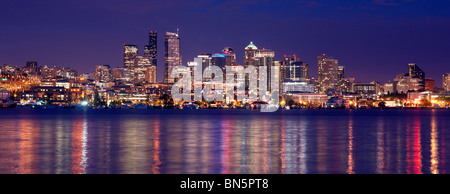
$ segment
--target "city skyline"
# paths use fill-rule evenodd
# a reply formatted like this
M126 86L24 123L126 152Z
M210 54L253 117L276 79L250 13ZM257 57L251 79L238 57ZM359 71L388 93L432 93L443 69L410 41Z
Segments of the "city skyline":
M225 47L232 47L236 53L237 63L243 64L244 47L251 41L262 47L270 48L276 52L274 60L281 60L284 54L289 55L295 54L303 61L310 64L311 76L317 75L314 58L324 53L339 60L340 64L346 67L346 75L363 82L378 81L384 83L392 80L398 72L403 72L405 64L414 63L419 64L428 77L435 79L437 83L442 83L442 75L450 70L441 57L450 51L449 26L445 25L450 19L450 15L444 9L449 2L437 1L425 6L418 1L349 1L344 4L328 1L323 2L305 1L257 1L191 2L168 2L136 1L132 3L114 2L107 5L85 1L52 3L51 7L45 2L8 2L1 11L6 17L2 17L0 24L5 27L1 34L3 43L0 47L0 63L21 66L28 61L38 61L41 65L75 67L81 72L93 72L96 65L109 65L113 67L121 67L121 44L137 44L141 51L148 41L146 34L151 30L159 31L158 42L158 81L162 81L163 56L161 52L164 42L161 34L166 31L173 31L178 28L183 39L180 50L184 65L200 53L218 52ZM385 68L391 69L387 74ZM87 16L93 20L86 20ZM234 21L238 17L241 21Z

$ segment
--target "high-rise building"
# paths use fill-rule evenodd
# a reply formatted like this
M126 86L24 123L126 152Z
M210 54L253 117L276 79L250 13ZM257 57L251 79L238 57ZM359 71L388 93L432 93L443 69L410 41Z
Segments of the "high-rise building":
M287 94L288 93L292 94L293 93L313 93L314 91L314 85L307 82L309 78L309 65L306 63L301 61L297 61L295 62L291 62L287 64L284 68L285 76L285 80L284 78L282 86L283 90L282 89L283 93ZM298 59L293 59L296 60Z
M324 93L329 89L335 88L337 85L339 80L338 69L338 60L327 56L324 54L320 56L318 56L318 81L320 89L320 93Z
M236 55L234 51L231 47L226 47L222 50L222 54L224 54L225 58L225 65L228 66L236 66L237 64L236 59Z
M180 38L178 34L179 33L166 32L165 39L165 56L164 77L164 83L174 83L176 79L171 76L171 73L174 67L179 66L183 63L181 63L180 46Z
M123 45L124 51L123 61L124 65L123 63L124 68L131 69L129 70L134 69L137 63L136 58L138 55L138 49L137 45L127 45L125 44Z
M146 56L150 58L151 65L156 66L157 66L157 32L155 31L150 31L149 34L149 44L144 47L144 56Z
M35 72L38 72L38 62L34 61L27 61L26 63L26 67Z
M340 80L344 78L345 78L345 66L338 66L338 79Z
M309 78L308 74L309 74L309 64L301 61L297 61L299 62L292 62L285 66L285 79L282 81L305 81Z
M425 88L425 72L420 69L416 64L412 63L411 63L409 64L408 65L409 69L408 76L410 76L412 78L418 78L419 80L419 89L424 90Z
M148 67L153 66L151 63L151 59L145 56L141 56L139 54L136 58L136 65L131 71L131 76L133 83L137 84L145 81L146 72Z
M450 73L445 73L443 76L443 87L445 91L450 91Z
M296 56L295 54L293 55L284 55L283 59L280 62L280 83L284 81L286 78L286 67L287 67L293 62L297 62L299 60Z
M254 57L255 61L254 62L255 64L253 65L257 66L258 76L258 81L260 78L261 74L259 73L260 69L260 67L264 66L267 67L267 90L271 90L272 88L272 75L272 68L274 65L274 60L275 52L269 49L263 49L265 48L261 49L258 49ZM279 81L279 73L275 75L275 79L278 79ZM259 81L258 82L258 86L259 85Z
M251 65L255 66L255 56L258 48L252 43L254 42L250 42L250 44L246 47L245 47L244 64L244 68L249 66Z
M98 82L108 82L112 81L112 76L111 67L108 65L99 65L95 67L97 68L96 69L94 75L94 80Z

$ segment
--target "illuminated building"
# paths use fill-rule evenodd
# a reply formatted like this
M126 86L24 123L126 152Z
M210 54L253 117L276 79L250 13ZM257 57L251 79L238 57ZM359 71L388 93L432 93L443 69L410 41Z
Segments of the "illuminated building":
M74 69L66 67L63 67L60 69L59 76L65 79L75 79L77 76L78 75L78 71Z
M296 56L297 55L284 55L283 59L280 62L280 79L282 83L286 78L286 67L290 65L290 63L297 62L298 60Z
M382 93L387 94L391 94L396 92L397 90L396 91L397 82L388 82L384 84L383 87L384 92Z
M377 95L376 84L372 83L357 83L353 84L353 92L358 94L359 95L364 99L377 99Z
M409 64L408 65L409 70L408 74L405 74L405 76L410 76L412 78L417 78L419 83L419 89L417 90L424 90L425 88L425 75L424 71L421 70L416 64L412 63L411 63Z
M95 67L97 68L96 69L94 75L94 80L98 82L108 82L112 81L112 76L111 69L109 65L99 65Z
M298 61L296 62L291 62L287 64L284 66L285 78L283 81L282 85L282 89L283 93L313 93L314 91L314 85L308 83L305 81L309 78L308 74L309 70L309 65L304 62Z
M345 78L345 66L338 66L338 79L340 80L344 78Z
M320 93L325 93L328 91L327 90L335 88L337 85L339 80L338 69L338 60L329 57L324 54L322 56L318 56L318 82L320 89Z
M38 63L35 61L27 61L26 63L26 67L25 67L28 72L26 73L29 74L37 74L38 72Z
M353 91L353 86L352 88L354 81L355 83L355 78L341 78L338 83L338 87L337 85L338 90L342 93L348 93Z
M299 93L297 94L293 94L292 97L293 100L300 103L308 103L321 105L325 103L328 99L328 97L326 94L308 93Z
M136 66L131 71L131 75L132 81L134 84L138 84L144 82L145 80L145 74L147 70L147 68L153 66L151 63L151 59L145 56L140 56L139 54L136 58Z
M148 66L145 73L145 81L148 83L155 83L157 82L156 75L157 75L157 71L156 66L155 66L151 65L153 66Z
M118 84L123 83L127 83L131 81L131 74L130 70L129 70L125 68L113 68L112 72L113 78L114 81Z
M225 65L228 66L236 66L237 64L236 59L236 55L234 51L231 47L226 47L222 50L222 54L226 55L225 56Z
M123 62L124 68L126 68L132 70L136 65L136 58L138 55L138 50L137 45L125 45L124 43L123 48L124 48L123 53Z
M257 66L258 76L258 90L259 88L259 81L261 74L259 73L260 69L260 67L264 67L263 66L267 67L267 89L268 91L272 89L272 68L274 65L274 60L275 52L269 49L266 49L262 48L264 49L258 49L254 57L255 61L254 60L256 68ZM279 81L279 73L274 75L276 80Z
M302 81L306 81L309 77L309 67L308 63L307 63L299 61L297 62L292 62L286 65L285 66L285 71L284 69L285 74L285 78L284 81L287 82Z
M251 65L255 66L255 56L258 48L252 43L254 42L250 42L250 44L246 47L245 47L244 64L244 68L245 68Z
M180 44L180 38L178 34L179 33L166 32L165 39L165 55L164 76L164 83L174 83L175 79L171 77L171 73L174 67L179 66L181 65Z
M443 76L443 87L445 91L450 91L450 73L445 73Z
M430 78L425 78L425 91L430 91L434 90L435 86L435 80L434 80Z
M157 32L155 31L150 31L149 34L149 44L144 47L144 56L145 56L149 57L151 65L156 67L157 65Z
M298 81L294 82L284 82L283 85L283 93L291 93L289 94L296 93L314 93L314 85L303 81Z

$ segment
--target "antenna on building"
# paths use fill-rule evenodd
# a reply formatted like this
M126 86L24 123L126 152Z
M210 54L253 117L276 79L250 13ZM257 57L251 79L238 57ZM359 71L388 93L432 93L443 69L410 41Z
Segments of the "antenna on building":
M179 28L177 26L177 36L179 33Z

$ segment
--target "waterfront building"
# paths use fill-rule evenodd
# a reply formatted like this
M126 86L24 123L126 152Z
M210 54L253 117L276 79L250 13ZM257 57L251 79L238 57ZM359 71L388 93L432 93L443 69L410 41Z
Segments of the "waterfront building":
M431 78L425 78L425 91L430 91L434 90L435 86L435 80Z
M327 90L331 89L336 88L337 85L339 80L338 69L338 60L327 56L324 54L322 55L317 57L318 59L318 79L319 89L320 93L328 93Z
M353 92L361 96L362 99L377 99L377 93L376 84L372 83L356 83L354 84L353 85Z
M445 91L450 91L450 73L445 73L443 76L443 87Z

